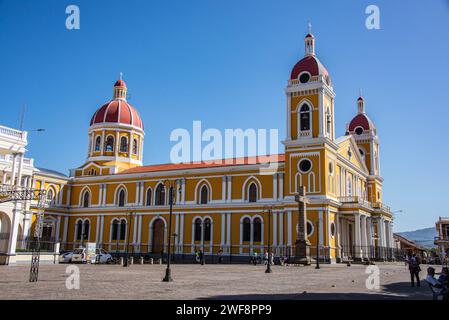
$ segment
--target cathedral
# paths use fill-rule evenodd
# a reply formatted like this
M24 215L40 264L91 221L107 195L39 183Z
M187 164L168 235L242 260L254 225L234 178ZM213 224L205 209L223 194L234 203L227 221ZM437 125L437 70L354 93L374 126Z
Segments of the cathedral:
M264 252L269 246L276 257L294 255L298 229L298 203L294 200L300 186L304 187L308 201L306 216L307 234L312 254L329 263L371 259L387 260L393 258L393 217L389 207L383 203L382 178L380 171L380 148L376 127L367 114L364 97L360 96L354 104L354 118L347 124L345 136L335 137L335 113L333 84L328 71L316 55L314 35L309 32L304 39L305 55L292 68L285 90L286 97L285 114L287 127L283 154L229 159L214 163L198 162L143 165L143 153L145 133L144 123L137 110L126 100L127 84L121 79L114 84L112 99L98 108L90 120L86 162L66 176L51 170L37 169L33 175L32 183L34 188L47 190L48 206L45 210L42 236L60 243L61 249L69 250L92 242L111 253L128 251L136 255L152 256L167 253L169 241L173 255L189 257L199 248L210 258L220 250L224 258L243 259L255 253ZM23 234L32 233L34 214L28 227L21 226ZM31 204L31 211L37 212L37 207ZM267 167L267 161L277 165Z

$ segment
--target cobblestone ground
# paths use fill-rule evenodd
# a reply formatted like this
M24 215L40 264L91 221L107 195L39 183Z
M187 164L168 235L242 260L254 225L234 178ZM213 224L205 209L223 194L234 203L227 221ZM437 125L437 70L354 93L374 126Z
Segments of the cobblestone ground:
M80 289L67 290L66 285L66 269L67 265L41 265L39 275L39 283L28 283L29 266L0 266L0 299L233 299L398 299L431 299L431 292L426 282L422 280L422 287L410 288L408 271L402 263L379 263L380 275L380 290L367 290L365 283L368 276L365 266L359 265L346 266L341 264L333 265L322 265L318 271L314 266L273 266L273 273L265 274L263 266L241 265L172 265L172 274L174 281L170 283L160 282L165 273L165 265L134 265L127 268L116 265L78 265L80 272ZM426 266L422 266L421 278L425 276ZM436 267L438 273L441 268Z

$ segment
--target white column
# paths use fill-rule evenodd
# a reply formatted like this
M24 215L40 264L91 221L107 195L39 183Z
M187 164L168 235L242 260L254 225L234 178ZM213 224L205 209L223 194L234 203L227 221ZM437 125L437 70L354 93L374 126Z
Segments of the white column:
M3 171L2 182L2 184L6 184L6 181L7 175L6 171Z
M185 214L181 213L180 218L180 230L179 241L180 253L183 253L183 248L184 230L184 215Z
M319 232L319 236L320 240L319 243L320 247L322 247L324 242L324 227L323 210L319 210L318 212L319 222L319 227L320 225Z
M63 237L63 242L65 243L67 242L68 228L69 217L65 216L64 219Z
M56 223L55 240L56 242L60 242L60 233L61 219L61 215L60 217L58 214ZM24 234L25 236L25 233Z
M16 246L18 233L18 229L20 216L20 212L17 208L17 201L14 205L14 209L12 211L12 220L11 229L10 233L8 246L7 255L14 256L15 256L16 250Z
M336 232L336 240L337 254L337 258L342 258L341 249L341 232L340 219L338 215L339 214L335 214Z
M361 227L362 227L361 231L362 237L361 241L362 243L363 257L368 258L368 254L369 250L368 251L367 234L367 230L366 226L367 222L367 218L364 214L361 218Z
M360 228L361 230L360 223L360 214L358 213L354 213L355 225L354 223L355 242L355 257L357 258L361 258L361 237Z
M221 216L221 238L220 245L222 249L225 243L225 230L226 218L225 213L221 213L220 218Z
M232 246L231 239L231 213L227 213L227 217L226 222L227 222L226 235L226 243L228 247L228 251L230 254L231 250L231 244Z
M222 178L222 202L225 202L226 200L226 182L227 178L228 177L224 176Z
M23 154L19 154L18 156L19 158L19 162L17 178L17 185L20 186L21 184L22 173L23 161L24 156Z
M210 228L210 236L209 249L209 253L212 254L213 252L214 236L214 223L215 222L211 221Z
M284 242L284 224L283 226L284 218L284 214L281 210L281 212L279 212L279 246L283 246Z
M185 204L185 194L186 184L186 180L184 177L182 180L182 185L181 198L182 204Z
M277 174L279 175L279 190L278 199L283 199L283 178L284 174L282 173Z
M227 192L227 202L231 202L232 200L232 178L231 176L227 176L228 183L227 184L228 189Z
M287 212L287 245L291 247L292 243L292 215L290 210L288 211ZM291 251L291 248L290 249Z
M272 215L272 220L273 218L272 224L273 222L272 226L273 230L272 235L272 245L275 249L276 254L278 254L277 241L277 220L278 214L277 212L273 212Z
M277 197L278 192L277 179L277 174L273 174L273 200L276 201L278 196Z
M181 214L177 213L175 215L175 231L174 231L177 235L177 237L173 239L175 240L174 247L175 245L174 249L175 253L177 253L179 248L179 231L180 219L180 215Z
M13 185L15 184L16 172L16 162L17 154L14 154L13 156L12 169L12 173L11 177L10 184Z
M67 195L66 202L66 206L70 206L71 194L71 187L69 184L67 187Z
M134 221L132 222L134 223L133 230L133 245L135 248L137 241L137 235L138 221L138 217L136 213L133 218Z
M323 137L324 129L324 117L323 113L324 113L323 89L319 89L319 93L318 96L319 100L318 103L319 121L319 137Z

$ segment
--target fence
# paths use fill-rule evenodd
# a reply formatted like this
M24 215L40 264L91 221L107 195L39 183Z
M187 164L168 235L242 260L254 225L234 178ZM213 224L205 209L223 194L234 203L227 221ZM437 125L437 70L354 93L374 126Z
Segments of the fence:
M404 261L406 254L406 250L394 248L373 246L341 246L341 256L343 260L363 260L386 261Z

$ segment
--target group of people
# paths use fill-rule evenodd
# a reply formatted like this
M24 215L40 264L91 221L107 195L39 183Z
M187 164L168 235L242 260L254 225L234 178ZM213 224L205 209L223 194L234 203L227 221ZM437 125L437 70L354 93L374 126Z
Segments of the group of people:
M271 265L274 265L274 258L273 253L269 253L267 249L263 255L264 256L259 256L259 255L257 251L254 251L252 256L251 259L251 263L254 263L252 264L257 265L258 263L262 263L262 260L264 265L267 265L269 260Z
M195 249L195 258L196 262L201 263L203 266L205 262L205 257L203 251L200 249ZM220 248L217 253L218 259L218 263L221 264L223 260L223 252L222 248Z
M442 296L444 300L449 300L449 270L447 266L441 268L442 269L440 274L438 278L435 277L436 272L434 267L427 267L427 275L425 279L430 285L433 292L437 296ZM420 288L420 279L419 274L421 270L420 264L421 264L420 258L416 254L412 254L407 257L405 261L407 265L410 272L411 280L411 286L414 287L415 285L415 279L416 281L416 285Z

